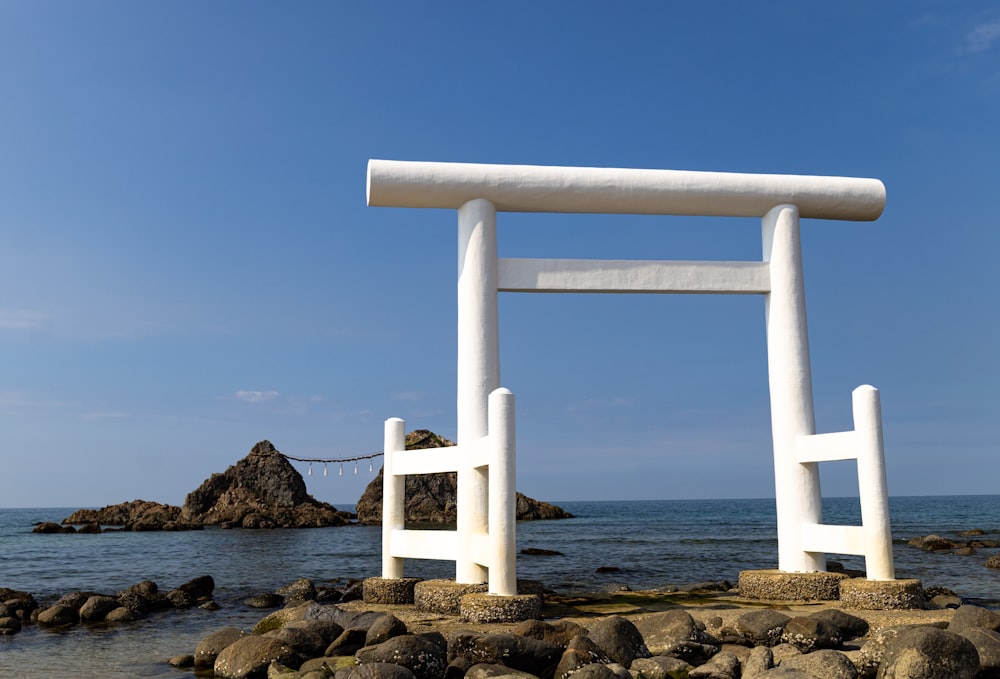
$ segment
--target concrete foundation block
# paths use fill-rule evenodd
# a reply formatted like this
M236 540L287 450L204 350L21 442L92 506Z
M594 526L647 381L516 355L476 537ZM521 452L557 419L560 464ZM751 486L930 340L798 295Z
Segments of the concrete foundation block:
M473 623L495 623L516 622L538 618L541 612L542 598L539 594L520 594L512 596L504 596L485 593L471 593L461 597L459 614L463 621Z
M414 604L414 589L416 584L423 580L419 578L386 578L374 577L363 580L363 599L365 603L398 605L399 604Z
M840 600L843 607L861 610L909 610L925 608L926 602L921 582L915 579L903 579L879 581L858 578L844 580L841 584Z
M484 593L488 591L487 583L474 584L458 583L451 580L427 580L417 583L414 588L414 603L418 611L452 615L458 615L460 611L460 605L461 599L464 595L474 593Z
M773 601L834 601L839 599L841 583L850 578L846 574L826 572L793 573L776 570L747 570L740 572L738 583L741 597L751 599Z

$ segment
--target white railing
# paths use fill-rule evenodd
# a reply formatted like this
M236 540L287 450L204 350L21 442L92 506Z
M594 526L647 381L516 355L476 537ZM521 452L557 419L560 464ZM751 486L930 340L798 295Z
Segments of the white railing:
M852 431L797 436L795 443L796 454L799 463L813 463L856 459L857 465L862 526L831 525L803 522L801 526L802 549L808 552L860 555L865 557L867 578L871 580L891 580L895 578L885 468L879 390L864 384L852 392L854 427Z
M403 577L404 558L454 560L459 570L464 558L488 569L488 589L491 594L510 596L516 594L516 460L514 395L506 388L493 390L488 399L488 435L472 442L444 448L405 451L405 422L397 417L385 421L382 523L382 577L395 579ZM472 521L459 521L459 526L472 525L473 529L464 534L457 530L414 530L405 528L405 477L409 475L469 471L473 470L486 476L488 488L486 508L476 502L463 502L460 494L457 511L461 517L471 515Z

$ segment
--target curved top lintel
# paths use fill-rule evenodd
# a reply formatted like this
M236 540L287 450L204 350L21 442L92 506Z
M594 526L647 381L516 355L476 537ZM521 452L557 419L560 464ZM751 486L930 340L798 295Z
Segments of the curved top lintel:
M688 215L761 217L778 204L795 204L803 218L867 221L878 219L885 205L885 186L878 179L823 176L758 174L666 170L483 164L381 160L373 159L368 162L367 199L370 206L456 209L470 200L479 198L491 201L498 211L618 214Z

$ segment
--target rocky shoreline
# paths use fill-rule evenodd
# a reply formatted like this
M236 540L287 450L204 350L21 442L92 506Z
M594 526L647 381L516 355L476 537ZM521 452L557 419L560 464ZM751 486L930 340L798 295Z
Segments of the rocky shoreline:
M723 582L701 583L668 591L630 592L561 596L529 581L518 584L526 592L542 592L540 618L517 623L473 623L450 610L418 604L396 605L365 603L362 581L326 588L303 578L276 591L246 598L243 605L278 609L262 618L251 630L221 628L169 661L175 667L192 669L200 676L233 679L260 677L363 679L480 679L499 676L548 679L661 679L683 677L710 679L806 678L967 679L1000 677L1000 612L963 603L954 593L929 587L926 609L894 611L850 610L837 602L751 601ZM0 588L0 633L14 633L23 625L65 626L133 620L173 608L215 609L212 576L201 576L163 593L156 584L146 580L113 595L75 591L42 608L31 594Z

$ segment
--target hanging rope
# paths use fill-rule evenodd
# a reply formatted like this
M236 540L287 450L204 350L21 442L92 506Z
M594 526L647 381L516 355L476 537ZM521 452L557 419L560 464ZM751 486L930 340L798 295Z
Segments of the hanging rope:
M288 455L283 453L278 453L283 457L291 461L308 463L308 468L307 475L312 476L312 463L323 464L323 476L327 476L328 471L327 464L339 464L339 475L343 477L343 465L345 462L349 463L354 462L354 473L358 474L358 461L369 460L369 472L373 472L373 465L372 460L377 457L385 455L381 450L374 453L350 457L338 458L307 458Z

